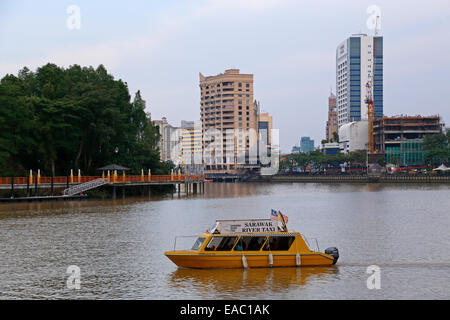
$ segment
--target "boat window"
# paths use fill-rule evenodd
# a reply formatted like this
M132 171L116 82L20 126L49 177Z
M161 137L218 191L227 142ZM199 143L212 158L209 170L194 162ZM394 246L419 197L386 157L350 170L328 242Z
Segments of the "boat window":
M291 246L295 239L295 237L291 236L270 236L264 247L263 251L267 251L271 250L272 251L289 250L290 246Z
M208 244L205 249L205 251L228 251L232 249L237 239L237 236L233 236L227 237L222 236L218 237L212 237L211 241Z
M263 236L241 236L241 237L238 243L235 248L235 250L240 251L240 250L249 251L259 251L261 248L267 237Z
M198 250L201 246L203 243L205 239L206 238L199 237L195 242L192 248L190 249L193 250Z

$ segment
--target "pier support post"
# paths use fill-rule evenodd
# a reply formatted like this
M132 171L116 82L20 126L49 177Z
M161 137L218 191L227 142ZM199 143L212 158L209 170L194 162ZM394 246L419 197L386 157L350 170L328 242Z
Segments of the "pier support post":
M193 183L193 193L195 193L196 195L197 191L197 183Z
M117 186L113 185L113 200L116 200L116 187Z
M35 180L35 196L38 196L38 179L36 175Z
M180 196L181 188L181 184L178 184L178 196Z
M51 179L51 196L54 196L54 178L52 174Z
M148 189L148 195L150 199L151 196L151 187L149 184Z
M122 198L125 199L125 187L126 186L122 187Z
M27 197L30 197L30 183L29 179L27 179L27 183L26 194Z

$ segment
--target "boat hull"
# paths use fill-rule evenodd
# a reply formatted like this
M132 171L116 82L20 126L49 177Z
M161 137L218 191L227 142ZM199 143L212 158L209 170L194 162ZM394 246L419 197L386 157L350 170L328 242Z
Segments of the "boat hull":
M253 253L245 254L202 254L185 251L186 252L173 251L165 253L168 258L179 267L188 268L243 268L247 267L252 268L283 267L314 266L328 266L334 264L334 257L320 252L314 252L302 253L298 260L297 254L285 253L273 253L271 259L268 254L257 254Z

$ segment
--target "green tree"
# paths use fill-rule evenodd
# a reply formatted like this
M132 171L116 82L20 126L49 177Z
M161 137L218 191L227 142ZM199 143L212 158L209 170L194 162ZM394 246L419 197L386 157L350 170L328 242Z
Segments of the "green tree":
M431 135L428 135L424 137L422 145L423 150L428 151L438 149L443 149L445 146L447 142L447 136L443 134L435 134Z
M11 175L25 175L27 170L36 169L56 175L65 175L72 169L81 169L84 174L97 174L96 168L115 162L131 168L131 173L139 174L142 169L151 169L156 173L167 173L172 165L159 162L159 151L157 147L159 136L158 130L152 123L144 101L139 90L132 101L126 82L115 80L102 64L96 68L73 65L66 69L49 63L32 72L26 66L18 72L18 76L7 75L0 80L0 168L0 176Z
M30 157L37 143L34 135L34 131L36 124L32 106L24 95L25 90L25 86L22 80L12 75L6 75L0 82L0 169L1 175L17 175L24 174L24 160Z
M339 137L338 132L334 131L333 134L333 139L332 137L333 142L339 142Z
M425 136L423 140L422 147L425 153L424 162L432 166L441 164L448 161L450 157L449 140L449 135L447 132L447 135L443 134L439 134L429 135Z

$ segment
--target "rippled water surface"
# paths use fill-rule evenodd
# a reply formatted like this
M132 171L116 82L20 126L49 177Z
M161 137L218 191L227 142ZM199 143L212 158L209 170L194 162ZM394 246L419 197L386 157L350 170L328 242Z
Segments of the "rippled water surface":
M322 184L261 184L213 183L206 185L205 193L187 197L133 198L121 200L93 200L74 202L18 204L0 204L0 298L5 299L228 299L450 299L450 185ZM201 270L179 269L164 256L164 251L173 249L175 235L198 235L218 219L269 218L270 208L279 209L289 217L289 228L318 239L321 251L330 246L339 247L340 259L334 267L253 269L243 270ZM365 272L369 265L378 265L381 271L381 289L368 290L366 283L370 275ZM69 275L65 272L70 265L79 266L81 273L81 290L68 289L66 283Z

